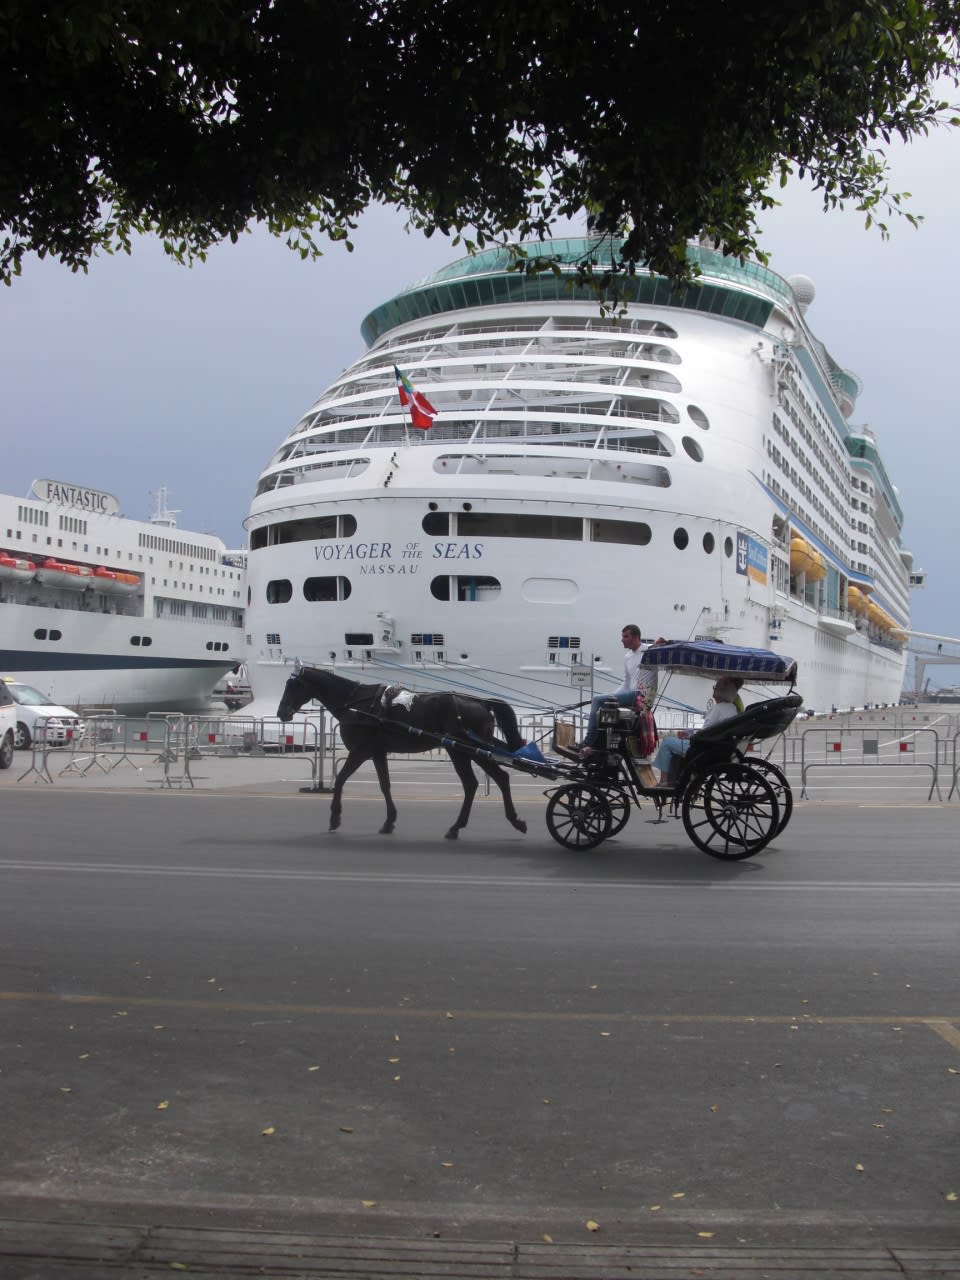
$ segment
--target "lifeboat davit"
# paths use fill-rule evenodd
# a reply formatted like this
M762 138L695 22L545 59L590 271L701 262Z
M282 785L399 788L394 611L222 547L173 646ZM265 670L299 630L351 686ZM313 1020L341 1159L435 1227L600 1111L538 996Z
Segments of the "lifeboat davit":
M793 574L804 573L808 582L814 582L819 581L826 577L827 571L826 563L822 555L804 539L796 535L791 538L790 549L790 567Z
M5 553L0 553L0 580L24 582L29 581L34 577L36 570L35 563L26 559L17 558Z
M140 577L135 574L110 570L103 566L99 566L93 570L91 585L97 590L109 593L128 594L136 591L140 585Z
M41 585L82 591L91 586L92 571L89 567L63 562L48 558L36 569L35 578Z

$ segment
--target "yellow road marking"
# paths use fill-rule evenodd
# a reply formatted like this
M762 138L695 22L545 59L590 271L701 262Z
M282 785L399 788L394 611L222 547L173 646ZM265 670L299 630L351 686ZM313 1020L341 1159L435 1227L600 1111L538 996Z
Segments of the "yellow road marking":
M492 1010L297 1004L192 999L69 993L0 991L0 1002L8 1003L113 1006L118 1009L141 1008L208 1010L219 1013L267 1013L277 1016L304 1016L390 1019L399 1020L481 1022L511 1021L522 1022L598 1023L608 1025L699 1024L781 1026L917 1026L929 1028L960 1052L960 1015L945 1017L930 1015L789 1015L624 1013L583 1011L519 1010Z

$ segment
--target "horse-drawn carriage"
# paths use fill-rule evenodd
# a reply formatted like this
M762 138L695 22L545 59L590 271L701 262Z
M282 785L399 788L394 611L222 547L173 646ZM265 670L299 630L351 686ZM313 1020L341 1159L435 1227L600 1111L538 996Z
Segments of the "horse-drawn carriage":
M633 808L648 800L679 815L692 842L713 857L735 861L757 853L786 826L792 811L792 793L783 771L750 748L785 732L803 702L792 690L797 664L770 651L746 649L715 642L657 644L644 652L643 663L667 671L731 677L741 682L788 684L790 693L750 705L746 710L692 736L677 777L669 787L658 784L647 759L638 758L636 712L612 699L599 709L600 746L585 759L573 747L573 722L559 713L554 719L552 755L544 756L534 743L524 745L512 707L500 700L487 700L451 692L419 694L394 687L353 681L328 670L296 664L277 712L285 720L312 698L340 721L340 733L349 753L335 780L330 829L340 826L343 784L365 760L373 760L387 805L383 833L393 832L397 814L391 795L386 755L446 748L464 788L464 803L447 837L454 840L466 824L478 783L471 766L475 762L500 788L508 821L519 831L527 830L512 801L508 769L560 783L547 792L546 824L552 837L567 849L589 850L624 829Z
M751 750L758 743L781 735L792 722L803 703L800 695L791 693L752 704L742 712L693 735L675 781L667 787L659 783L647 759L641 756L638 744L638 712L611 699L597 714L603 745L584 760L572 747L573 723L558 716L554 721L553 750L572 764L576 773L550 793L546 813L547 828L560 845L574 849L592 849L624 828L632 810L647 799L678 814L691 840L703 851L720 859L737 860L756 854L787 825L792 811L792 792L782 769ZM714 642L660 644L645 651L643 665L671 671L765 683L795 683L796 667L792 660L764 650L743 649Z

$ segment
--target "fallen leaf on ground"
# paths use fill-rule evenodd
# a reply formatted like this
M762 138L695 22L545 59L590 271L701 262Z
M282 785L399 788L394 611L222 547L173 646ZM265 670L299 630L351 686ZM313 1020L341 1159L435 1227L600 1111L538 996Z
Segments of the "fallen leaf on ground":
M169 1108L170 1104L169 1100L162 1100L156 1104L156 1110L164 1110Z
M343 1133L349 1134L353 1133L352 1127L340 1126L339 1131Z
M550 1244L554 1243L553 1239L550 1235L545 1233L542 1237L543 1241Z
M369 1208L376 1207L377 1203L375 1200L362 1200L361 1203L363 1207Z
M261 1134L265 1136L273 1135L275 1132L275 1126L269 1126L261 1130Z
M595 1220L590 1219L586 1221L585 1226L588 1231L595 1232L599 1230L599 1225Z

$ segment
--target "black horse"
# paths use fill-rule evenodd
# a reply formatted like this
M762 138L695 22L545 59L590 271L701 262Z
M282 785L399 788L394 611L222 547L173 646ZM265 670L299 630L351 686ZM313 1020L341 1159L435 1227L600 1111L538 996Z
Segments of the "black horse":
M484 700L451 692L415 693L393 686L354 681L325 670L297 664L288 680L276 715L286 722L308 701L316 700L339 721L341 738L349 753L336 776L330 814L330 831L340 827L344 784L365 761L373 760L388 812L380 833L393 833L397 812L392 798L387 761L388 753L420 753L442 746L447 750L463 787L464 799L459 815L445 836L455 840L468 821L478 782L471 766L473 759L498 786L503 797L505 815L514 828L526 833L526 823L518 816L512 800L509 773L485 755L485 744L493 744L495 727L499 727L509 752L524 746L513 709L503 700ZM473 739L479 751L460 745Z

